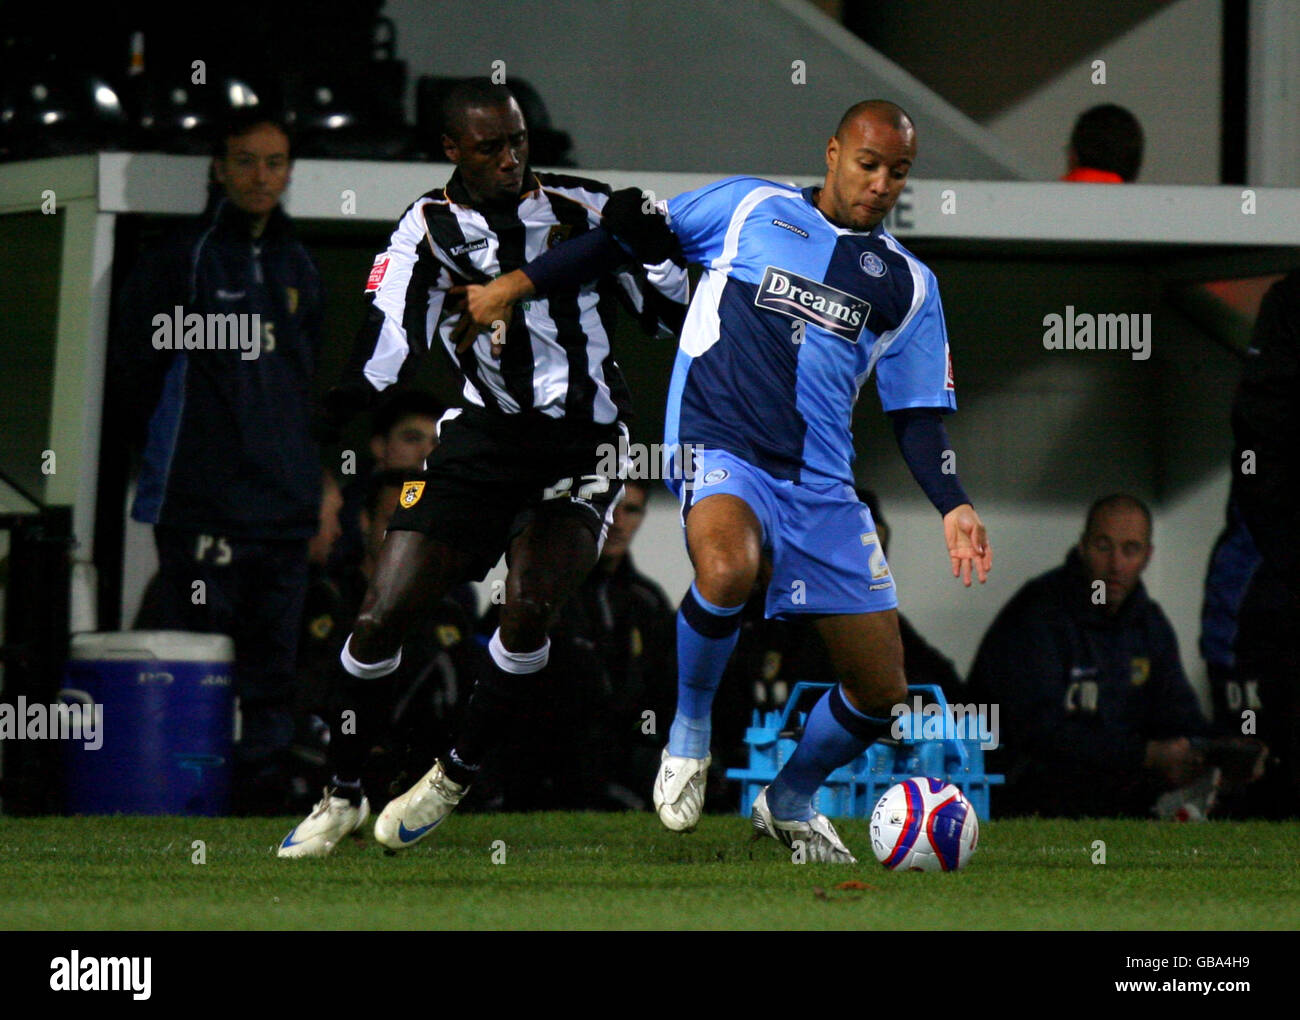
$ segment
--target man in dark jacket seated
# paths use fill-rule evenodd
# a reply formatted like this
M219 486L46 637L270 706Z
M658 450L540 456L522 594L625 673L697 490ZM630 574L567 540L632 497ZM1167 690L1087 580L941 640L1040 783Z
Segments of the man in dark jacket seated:
M1173 629L1157 603L1148 596L1140 578L1152 555L1150 511L1138 498L1117 493L1097 501L1089 511L1083 535L1062 566L1027 582L997 617L982 641L970 676L966 700L999 705L1002 748L989 757L988 771L1006 773L1007 785L992 798L995 815L1036 814L1048 816L1148 815L1160 793L1202 781L1212 788L1216 767L1229 780L1246 781L1255 774L1263 755L1262 745L1244 738L1208 740L1206 722L1182 668Z

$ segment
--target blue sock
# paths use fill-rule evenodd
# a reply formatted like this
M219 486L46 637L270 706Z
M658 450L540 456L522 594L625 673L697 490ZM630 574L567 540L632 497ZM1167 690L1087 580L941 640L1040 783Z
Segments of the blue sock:
M677 620L678 669L678 702L676 716L670 730L668 749L672 756L703 758L708 755L711 735L711 706L727 663L737 643L742 606L720 607L704 600L693 582L682 601Z
M831 772L855 759L875 740L889 732L892 720L866 716L852 707L844 696L840 685L836 685L819 700L808 717L803 735L794 752L768 789L767 802L774 817L784 820L808 821L815 814L811 800Z

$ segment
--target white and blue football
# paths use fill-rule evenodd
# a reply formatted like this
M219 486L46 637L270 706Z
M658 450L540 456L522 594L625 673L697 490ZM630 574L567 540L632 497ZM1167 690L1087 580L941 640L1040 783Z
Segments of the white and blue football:
M891 787L878 801L872 815L870 830L873 853L888 870L953 871L962 868L974 853L978 842L978 819L975 809L956 786L942 780L926 777L914 777Z

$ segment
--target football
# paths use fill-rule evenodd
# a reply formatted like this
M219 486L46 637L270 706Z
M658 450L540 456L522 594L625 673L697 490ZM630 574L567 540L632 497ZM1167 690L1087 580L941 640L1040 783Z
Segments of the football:
M878 801L872 815L870 830L872 848L878 860L889 870L953 871L964 866L975 852L978 841L978 819L975 809L955 785L935 778L915 777L891 787Z

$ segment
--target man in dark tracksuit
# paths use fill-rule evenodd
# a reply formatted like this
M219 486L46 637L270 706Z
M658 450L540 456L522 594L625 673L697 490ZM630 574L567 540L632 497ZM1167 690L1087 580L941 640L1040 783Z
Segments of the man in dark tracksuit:
M1176 637L1162 610L1147 594L1139 578L1151 555L1149 511L1133 497L1116 495L1095 503L1079 545L1071 550L1064 565L1028 582L998 615L982 642L968 682L967 700L998 705L1002 749L989 757L988 770L1007 774L1007 786L995 794L992 805L997 815L1091 816L1146 815L1161 790L1187 785L1208 767L1196 740L1207 727L1180 663Z
M1232 413L1234 444L1232 496L1260 559L1240 604L1235 646L1236 668L1245 693L1255 695L1255 703L1232 705L1239 730L1249 723L1278 759L1265 782L1252 791L1254 802L1248 810L1271 817L1293 817L1300 814L1300 548L1295 541L1300 524L1300 443L1300 400L1295 389L1300 379L1300 271L1294 271L1270 287L1262 301ZM1242 714L1247 708L1255 713L1253 721Z
M154 525L160 565L157 624L163 628L229 633L236 645L236 689L241 699L243 725L234 782L236 810L276 810L281 796L281 755L294 733L289 708L307 568L307 539L317 530L321 483L319 453L309 431L309 409L323 315L320 275L279 204L290 174L289 138L280 124L254 112L232 121L218 141L212 172L225 193L204 217L140 259L120 298L112 379L119 401L149 425L132 517Z

